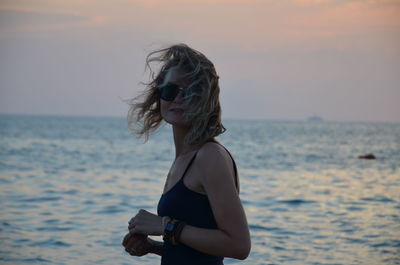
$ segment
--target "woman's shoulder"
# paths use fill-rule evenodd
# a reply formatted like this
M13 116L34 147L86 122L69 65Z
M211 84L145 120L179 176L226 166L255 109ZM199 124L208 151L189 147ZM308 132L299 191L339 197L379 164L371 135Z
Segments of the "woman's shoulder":
M199 173L200 179L201 182L206 191L211 189L209 187L219 187L221 189L225 189L227 185L232 185L232 187L236 187L237 192L239 192L239 184L237 176L235 161L231 157L228 150L225 147L218 143L213 142L209 142L204 144L198 153L197 163L194 163L195 170Z
M223 171L232 169L233 161L227 149L221 144L213 141L209 141L204 144L199 150L197 155L196 160L198 160L198 165L204 169L221 170Z
M206 158L210 156L217 158L221 156L224 157L228 156L229 157L227 150L222 144L214 140L215 141L209 141L203 144L199 150L198 152L199 156L203 156L203 158Z

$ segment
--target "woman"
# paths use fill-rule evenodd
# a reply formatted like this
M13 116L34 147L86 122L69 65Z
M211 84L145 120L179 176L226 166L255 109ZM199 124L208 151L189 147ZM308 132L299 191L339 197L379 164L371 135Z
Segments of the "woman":
M142 95L132 100L128 116L129 127L147 138L164 121L172 125L176 156L166 180L164 191L158 204L158 215L141 209L129 222L129 232L122 241L126 251L133 256L141 256L151 253L161 255L161 265L190 265L194 264L211 265L223 264L223 257L245 259L250 251L250 237L245 214L239 196L239 182L235 163L229 152L213 138L226 131L221 122L218 77L213 64L201 53L183 44L150 53L145 63L150 69L153 78ZM161 68L157 75L153 73L149 65L152 61L161 63ZM163 243L150 239L148 235L163 235Z

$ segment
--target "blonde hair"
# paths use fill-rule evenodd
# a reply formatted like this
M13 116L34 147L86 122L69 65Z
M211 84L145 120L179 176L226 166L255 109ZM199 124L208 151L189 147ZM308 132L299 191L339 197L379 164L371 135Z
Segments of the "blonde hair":
M186 144L200 144L205 142L209 139L217 136L226 130L221 122L221 109L219 99L219 91L218 76L212 62L201 53L191 48L184 44L178 44L159 50L154 51L149 54L146 59L146 69L150 69L150 74L151 82L143 84L147 86L140 95L128 101L130 108L128 112L128 127L132 131L139 137L144 136L146 141L150 134L157 130L163 122L160 109L160 98L157 86L163 82L169 70L176 67L184 73L183 78L188 81L188 85L185 89L185 96L183 99L184 116L190 123L190 129L184 140ZM154 62L161 64L161 68L157 73L153 71L150 64Z

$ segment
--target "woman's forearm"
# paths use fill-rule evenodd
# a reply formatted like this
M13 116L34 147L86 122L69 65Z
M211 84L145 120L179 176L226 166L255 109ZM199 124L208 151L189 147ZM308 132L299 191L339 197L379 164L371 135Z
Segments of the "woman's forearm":
M152 246L150 249L150 253L155 254L161 256L162 256L163 251L164 247L164 243L162 242L156 241L149 238L150 239L148 239Z
M199 251L210 255L217 256L229 257L242 260L246 258L250 251L250 241L247 237L245 238L234 237L221 230L213 229L205 229L186 225L183 229L179 239L180 243L184 244Z

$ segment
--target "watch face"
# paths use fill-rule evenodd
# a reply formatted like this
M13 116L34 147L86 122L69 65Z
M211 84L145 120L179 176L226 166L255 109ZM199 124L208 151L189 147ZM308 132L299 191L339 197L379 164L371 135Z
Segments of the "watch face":
M170 223L169 222L166 226L165 230L170 231L172 231L174 227L174 225Z

